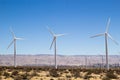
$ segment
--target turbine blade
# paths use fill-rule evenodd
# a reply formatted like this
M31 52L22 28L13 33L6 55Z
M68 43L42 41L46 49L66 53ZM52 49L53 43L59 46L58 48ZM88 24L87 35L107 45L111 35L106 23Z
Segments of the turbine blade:
M14 38L17 40L25 40L22 38Z
M108 20L106 28L106 32L108 33L108 31L110 23L110 18L108 18Z
M9 45L7 49L14 43L14 39Z
M58 36L65 36L67 34L58 34L54 36L60 37Z
M55 37L54 37L50 47L51 50L53 44L56 39Z
M52 30L48 27L47 26L48 31L54 36L55 35Z
M102 36L105 34L103 33L99 34L97 34L97 35L89 37L92 38Z
M118 45L118 42L112 38L113 37L109 34L107 34L110 39L117 45Z
M15 35L12 29L12 27L10 27L10 32L11 32L13 37L15 38Z

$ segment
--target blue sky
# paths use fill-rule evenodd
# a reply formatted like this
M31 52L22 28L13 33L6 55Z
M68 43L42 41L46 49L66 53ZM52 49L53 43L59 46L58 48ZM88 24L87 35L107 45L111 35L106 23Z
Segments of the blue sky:
M21 41L17 41L17 54L53 54L54 51L49 49L52 39L53 39L51 34L50 34L46 28L46 26L48 26L56 33L68 33L68 35L60 37L57 38L57 53L61 55L92 55L105 54L104 43L104 37L99 37L92 39L89 37L96 34L104 32L106 27L108 17L110 17L111 21L110 25L109 32L113 37L116 40L120 43L120 35L119 37L120 31L120 4L119 6L120 2L119 0L0 0L0 54L13 54L13 44L7 51L7 47L12 40L12 36L9 29L11 25L13 29L13 30L17 37L21 37L25 39ZM120 45L118 46L114 44L110 39L109 41L109 54L113 55L115 54L119 54L120 50Z

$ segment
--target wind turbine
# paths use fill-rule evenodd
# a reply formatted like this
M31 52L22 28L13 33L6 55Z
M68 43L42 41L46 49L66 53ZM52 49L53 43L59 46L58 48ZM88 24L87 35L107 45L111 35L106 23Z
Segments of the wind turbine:
M47 27L48 30L53 37L53 40L51 44L50 49L52 48L52 47L54 43L54 53L55 65L55 69L57 69L57 64L56 53L57 53L56 46L56 41L57 37L64 36L66 34L55 34L52 30L51 32L50 28Z
M87 70L88 63L87 65L88 61L88 56L87 55L83 56L85 57L85 67Z
M16 67L16 41L19 40L24 40L21 38L17 38L11 28L10 27L11 34L12 32L13 39L11 43L9 45L7 49L13 44L14 44L14 67Z
M109 66L108 55L108 38L110 38L114 43L118 45L118 44L112 37L108 32L110 22L110 18L108 18L107 26L106 27L106 31L104 33L98 34L94 36L90 37L92 38L101 36L105 36L105 44L106 56L106 69L109 70Z

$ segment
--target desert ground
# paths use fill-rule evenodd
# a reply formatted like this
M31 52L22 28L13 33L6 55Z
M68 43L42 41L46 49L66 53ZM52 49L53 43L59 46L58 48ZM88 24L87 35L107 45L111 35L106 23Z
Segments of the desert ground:
M8 67L2 66L0 68L0 80L120 80L120 69L111 69L108 71L107 71L104 69L87 69L76 67L58 67L58 69L54 69L54 67L47 67L49 66L45 67L47 66L41 67L32 67L34 66L29 67L25 67L21 66L20 68L20 66L15 68L11 66L12 67Z

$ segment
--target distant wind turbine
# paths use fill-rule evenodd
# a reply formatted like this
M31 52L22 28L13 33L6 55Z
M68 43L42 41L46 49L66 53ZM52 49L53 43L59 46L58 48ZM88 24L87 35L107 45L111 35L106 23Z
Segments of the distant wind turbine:
M16 67L16 40L24 40L21 38L17 38L12 30L12 28L10 28L11 34L12 32L13 40L9 45L7 49L13 44L14 44L14 67Z
M83 56L85 57L85 68L87 69L88 64L87 66L88 61L87 63L88 59L88 56L87 55Z
M108 38L110 38L114 43L118 45L118 44L112 37L108 32L110 22L110 18L109 17L107 25L106 30L104 33L98 34L94 36L90 37L92 38L101 36L105 36L105 44L106 56L106 69L109 70L109 66L108 55Z
M51 49L54 43L54 52L55 56L54 54L55 62L55 69L57 69L57 65L56 52L56 41L57 37L64 36L66 34L56 34L52 32L54 31L49 30L51 29L47 27L48 31L50 32L53 37L53 40L51 44L50 49Z
M103 69L104 68L103 63L104 58L103 60L104 55L99 54L101 55L99 55L101 59L101 69Z

